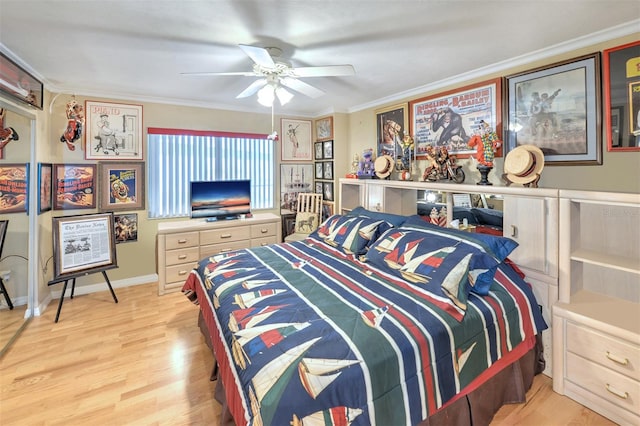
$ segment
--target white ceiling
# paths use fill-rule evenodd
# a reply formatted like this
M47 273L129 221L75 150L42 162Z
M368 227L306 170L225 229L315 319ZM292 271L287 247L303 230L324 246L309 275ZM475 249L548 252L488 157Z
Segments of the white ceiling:
M494 69L502 63L552 47L555 54L574 46L587 37L640 31L640 0L632 0L323 0L0 0L0 48L43 80L47 89L70 94L132 100L153 101L268 113L269 109L259 105L255 98L235 99L255 78L238 76L183 77L182 72L221 71L251 71L252 62L237 45L244 44L279 47L294 66L353 64L356 76L308 78L304 80L327 93L314 100L298 94L287 106L276 108L279 113L312 116L334 111L347 112L395 100L400 95L420 94L422 89L441 81L483 70Z

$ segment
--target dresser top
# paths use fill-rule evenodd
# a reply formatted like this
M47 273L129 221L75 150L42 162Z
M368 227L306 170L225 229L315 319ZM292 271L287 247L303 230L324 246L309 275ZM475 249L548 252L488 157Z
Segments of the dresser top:
M235 227L250 226L255 224L268 223L280 221L280 216L272 213L256 213L250 218L246 218L227 220L222 220L211 222L206 221L206 219L195 219L176 221L168 221L158 223L158 234L193 231L207 230L221 228L230 228Z

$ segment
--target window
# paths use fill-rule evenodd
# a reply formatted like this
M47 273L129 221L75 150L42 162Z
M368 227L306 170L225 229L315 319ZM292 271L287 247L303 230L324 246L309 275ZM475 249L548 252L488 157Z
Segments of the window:
M200 180L226 180L251 179L251 199L252 209L268 209L274 207L274 142L261 135L149 128L147 150L149 218L170 218L190 215L189 198L190 182Z

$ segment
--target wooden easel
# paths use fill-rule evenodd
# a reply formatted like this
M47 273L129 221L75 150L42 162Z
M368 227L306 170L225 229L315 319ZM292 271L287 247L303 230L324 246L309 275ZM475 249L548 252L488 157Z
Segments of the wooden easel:
M70 298L73 299L75 290L76 278L94 273L101 272L107 284L115 303L118 303L118 300L112 287L108 277L106 273L106 270L115 268L115 266L105 269L82 273L61 277L59 277L48 282L48 286L64 282L63 289L60 298L55 319L55 323L58 322L64 298L65 293L70 279L72 282L71 293Z

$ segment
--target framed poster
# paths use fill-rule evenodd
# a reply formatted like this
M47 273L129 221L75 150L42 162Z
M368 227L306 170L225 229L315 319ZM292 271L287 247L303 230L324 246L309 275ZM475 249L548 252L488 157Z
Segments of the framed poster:
M324 150L323 146L323 142L315 142L314 145L314 154L315 160L318 160L323 159L323 154Z
M92 209L96 208L96 198L95 194L96 186L96 164L54 164L53 169L53 179L54 191L53 210L81 209Z
M331 182L323 182L323 199L326 201L334 201L333 183Z
M52 175L53 165L50 163L38 163L38 184L39 188L38 205L38 214L51 210L53 201L52 194Z
M605 122L605 133L607 140L607 151L640 151L640 40L631 43L604 50L603 55L604 112Z
M137 241L137 235L138 217L137 213L128 213L126 214L114 214L114 227L115 243L117 244Z
M315 182L315 193L322 194L323 192L323 182Z
M0 214L9 213L23 213L28 212L28 195L29 163L22 163L18 164L0 164Z
M85 158L93 160L143 160L143 110L141 105L136 105L86 101L85 106L86 119L85 140Z
M330 116L319 119L315 121L316 131L316 135L317 141L323 141L333 139L333 118L334 117Z
M322 178L328 180L332 180L333 178L333 161L323 162L323 171Z
M124 162L120 163L112 162L99 162L98 167L100 194L99 210L102 212L107 211L138 210L143 210L145 207L145 187L144 183L145 173L145 162Z
M316 162L315 165L315 179L323 179L323 175L324 171L323 162Z
M43 108L43 83L38 80L33 76L15 63L0 51L0 91L19 101L42 110Z
M401 104L382 109L376 111L376 119L378 156L385 155L389 155L395 158L402 153L402 143L405 133L409 131L408 123L407 104Z
M454 154L459 158L465 158L476 154L476 149L470 147L466 144L479 129L481 120L487 123L494 129L498 135L502 135L502 78L497 78L409 102L411 133L414 139L415 147L415 154L417 158L426 158L427 146L438 147L445 147L450 154ZM502 155L502 150L498 149L495 154L497 158Z
M333 159L333 140L323 141L323 158L326 159Z
M96 272L117 266L115 246L115 239L112 213L101 213L88 215L53 217L53 238L54 280L83 273Z
M297 197L300 192L312 192L313 188L312 186L314 174L314 164L281 164L280 184L281 188L281 209L297 211Z
M591 54L527 71L507 77L508 127L506 145L508 150L527 144L537 146L545 154L545 165L602 165L601 116L600 53Z
M281 161L312 161L312 132L310 120L301 120L287 119L283 118L281 121L282 132L283 138L281 144Z

